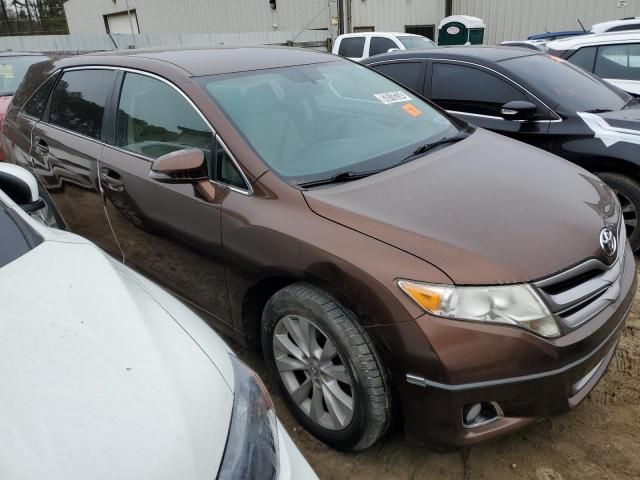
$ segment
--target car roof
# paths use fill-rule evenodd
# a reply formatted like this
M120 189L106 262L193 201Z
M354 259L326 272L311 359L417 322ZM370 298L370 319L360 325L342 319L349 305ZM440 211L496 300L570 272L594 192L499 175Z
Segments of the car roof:
M123 50L76 56L62 60L57 65L63 68L88 65L132 66L132 64L152 69L154 65L162 64L166 68L178 69L190 76L202 76L298 65L336 61L347 61L336 56L311 50L290 47L256 46L254 47L223 47Z
M420 35L410 33L398 32L383 32L375 31L373 32L361 32L345 34L341 35L337 38L363 37L361 36L378 36L391 37L406 36L410 36L423 37Z
M640 22L640 17L632 17L616 20L607 21L595 24L592 25L591 32L596 33L604 33L610 28L627 25L628 24L636 24Z
M483 60L489 62L500 62L505 60L533 55L540 55L544 53L530 49L525 49L520 47L500 46L449 46L445 47L437 47L426 49L406 50L377 55L361 62L365 64L400 58L455 58L461 60Z
M584 46L591 45L608 44L635 41L640 41L640 30L628 30L630 31L614 32L610 32L585 35L563 39L559 39L548 43L547 48L551 50L558 51L572 50Z

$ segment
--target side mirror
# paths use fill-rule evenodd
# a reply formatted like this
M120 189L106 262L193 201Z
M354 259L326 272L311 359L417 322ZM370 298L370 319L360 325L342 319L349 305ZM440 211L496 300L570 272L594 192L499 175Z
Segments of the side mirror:
M515 100L517 101L511 101L505 104L501 108L501 116L506 120L511 120L515 121L522 120L529 120L533 119L537 110L536 105L528 101Z
M389 48L387 51L387 53L391 53L396 51L400 51L400 49L398 48Z
M153 162L150 173L150 177L158 182L175 184L188 183L196 183L207 179L208 175L204 160L204 152L196 148L187 148L168 153L159 157Z
M2 162L0 165L0 189L25 211L30 214L39 210L45 207L45 203L39 196L38 184L36 178L27 170L17 165Z

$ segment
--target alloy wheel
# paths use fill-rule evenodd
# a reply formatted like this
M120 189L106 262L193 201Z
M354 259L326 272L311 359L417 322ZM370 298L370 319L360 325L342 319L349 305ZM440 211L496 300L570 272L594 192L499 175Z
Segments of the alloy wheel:
M334 344L322 330L310 320L298 315L286 315L276 323L273 338L273 348L276 367L288 393L301 410L314 422L328 430L341 430L347 427L353 418L354 410L354 397L351 380L344 363Z
M635 206L627 196L620 192L616 191L617 198L619 199L622 208L622 212L627 234L627 236L631 237L637 227L638 223L638 213Z

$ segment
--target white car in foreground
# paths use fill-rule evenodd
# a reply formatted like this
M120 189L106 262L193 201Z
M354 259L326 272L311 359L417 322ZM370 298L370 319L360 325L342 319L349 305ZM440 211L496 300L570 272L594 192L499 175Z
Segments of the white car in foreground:
M196 315L163 289L109 257L91 242L70 233L46 227L33 218L42 204L35 181L14 165L0 164L0 353L0 376L4 385L0 392L0 478L4 480L23 479L73 480L126 479L147 480L280 479L313 479L317 478L276 417L270 397L257 375L236 358L223 341Z

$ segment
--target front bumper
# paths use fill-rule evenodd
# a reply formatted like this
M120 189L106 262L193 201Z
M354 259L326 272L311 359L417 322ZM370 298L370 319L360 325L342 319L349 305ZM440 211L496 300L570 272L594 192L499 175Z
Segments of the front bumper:
M386 341L398 354L398 342L407 347L400 360L396 354L392 367L405 425L405 435L414 441L451 446L468 446L505 434L545 417L565 412L577 406L597 384L612 359L636 290L635 261L629 249L624 260L624 269L620 281L621 293L617 300L598 315L572 332L558 339L546 340L519 328L442 319L425 315L417 320L415 324L398 326L397 331L387 337ZM497 405L498 416L471 428L464 425L463 408L478 403Z

